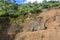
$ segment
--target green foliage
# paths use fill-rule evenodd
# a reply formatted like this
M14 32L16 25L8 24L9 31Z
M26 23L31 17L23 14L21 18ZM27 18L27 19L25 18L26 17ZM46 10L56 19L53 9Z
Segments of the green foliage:
M10 2L10 0L4 1L5 0L0 0L0 17L8 17L17 18L17 17L22 15L23 16L27 15L29 13L36 14L40 12L44 9L50 8L53 7L60 6L60 2L58 1L48 1L48 2L45 0L41 3L39 3L36 1L33 3L30 2L25 4L16 4L16 2L17 1L13 0L13 3Z

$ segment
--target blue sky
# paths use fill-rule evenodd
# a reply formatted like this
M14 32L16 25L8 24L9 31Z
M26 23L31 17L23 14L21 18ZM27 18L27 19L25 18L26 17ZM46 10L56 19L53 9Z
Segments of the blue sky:
M27 1L25 0L16 0L16 3L21 4Z
M16 3L18 4L22 4L27 1L25 0L16 0ZM10 1L13 2L13 0Z
M16 0L16 3L21 4L30 2L33 3L35 1L37 1L39 3L43 1L43 0ZM46 0L48 1L50 0Z

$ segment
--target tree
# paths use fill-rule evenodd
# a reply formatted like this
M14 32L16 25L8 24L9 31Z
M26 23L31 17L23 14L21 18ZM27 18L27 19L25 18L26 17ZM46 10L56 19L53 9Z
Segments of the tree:
M36 1L32 3L34 4L32 5L37 6L38 4L38 2Z
M13 0L13 5L12 3L13 10L18 10L18 4L16 4L16 0Z

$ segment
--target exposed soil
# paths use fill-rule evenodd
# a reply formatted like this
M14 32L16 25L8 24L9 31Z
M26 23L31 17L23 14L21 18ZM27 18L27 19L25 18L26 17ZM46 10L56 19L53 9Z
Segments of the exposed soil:
M15 21L11 23L7 24L9 23L1 22L0 20L0 40L56 40L60 40L60 9L58 8L50 8L52 9L43 10L43 12L42 12L37 15L31 15L26 18L25 22L21 22ZM4 20L4 19L3 18L3 20ZM9 39L7 39L7 38L8 38Z
M38 22L37 20L38 24L34 21L36 24L35 26L34 26L35 28L37 24L37 26L37 28L40 28L38 27L43 28L44 24L46 24L44 25L48 28L44 30L39 29L36 31L31 32L33 31L28 32L30 31L26 32L22 32L17 34L15 38L15 40L60 40L59 36L60 38L60 25L59 27L60 23L60 9L56 8L52 8L48 10L46 10L44 11L37 16L37 18L41 18L42 16L42 19ZM27 24L27 21L24 26L25 26L25 30L30 26L31 28L31 25L34 25L34 24L31 23L31 22L32 21L28 22ZM31 24L28 25L28 24L29 23ZM39 22L40 22L41 23L39 23ZM38 25L39 24L39 27Z

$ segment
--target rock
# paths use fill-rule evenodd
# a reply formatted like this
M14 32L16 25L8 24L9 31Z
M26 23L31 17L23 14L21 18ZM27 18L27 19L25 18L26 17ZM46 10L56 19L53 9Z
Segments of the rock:
M33 25L31 30L34 31L34 28Z

